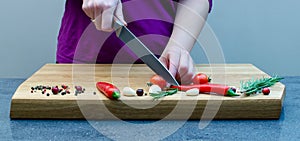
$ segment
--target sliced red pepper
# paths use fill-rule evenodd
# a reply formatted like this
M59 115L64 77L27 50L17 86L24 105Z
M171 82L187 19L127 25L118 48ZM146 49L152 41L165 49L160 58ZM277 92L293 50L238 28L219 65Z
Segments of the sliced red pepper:
M110 99L118 99L120 96L120 91L117 87L110 83L104 82L97 82L96 85L97 89L101 92L107 97Z
M196 88L200 90L198 91L201 93L215 93L220 95L229 96L240 96L234 92L229 86L218 84L194 84L192 85L187 85L173 86L172 84L171 88L176 88L180 91L186 91L190 89Z

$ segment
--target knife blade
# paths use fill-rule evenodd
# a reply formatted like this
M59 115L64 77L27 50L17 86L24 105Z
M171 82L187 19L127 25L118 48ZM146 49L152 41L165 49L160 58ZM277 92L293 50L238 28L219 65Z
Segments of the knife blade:
M125 26L117 20L114 27L116 32L117 37L118 37L135 53L149 68L157 74L159 75L170 84L178 86L179 84L174 77L168 70L161 62L148 48L145 44L141 41Z

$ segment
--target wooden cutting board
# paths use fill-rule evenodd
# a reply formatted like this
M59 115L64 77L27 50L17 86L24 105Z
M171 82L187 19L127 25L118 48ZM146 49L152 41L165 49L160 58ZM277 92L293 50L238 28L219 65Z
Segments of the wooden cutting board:
M271 89L271 93L268 95L259 94L251 96L227 97L217 95L203 94L196 96L186 96L184 92L180 92L174 95L165 97L159 100L154 101L149 95L145 96L140 96L128 97L121 95L120 100L116 101L107 99L103 94L98 91L95 85L97 81L106 81L114 84L122 91L123 88L128 86L134 89L143 88L147 94L148 88L146 84L154 73L146 66L142 64L131 65L127 64L110 65L104 64L46 64L29 78L19 86L12 98L10 117L15 118L46 119L97 119L101 120L114 119L210 119L279 119L285 94L285 86L280 83L275 84ZM244 81L257 78L268 77L268 75L251 64L221 64L207 65L196 65L196 71L210 75L212 79L212 83L216 83L239 87L240 81ZM42 85L45 86L57 86L61 87L63 84L69 86L70 94L62 95L60 94L54 95L48 89L44 95L41 91L31 92L31 87ZM81 86L85 89L84 93L75 95L75 86ZM46 93L50 94L48 97Z

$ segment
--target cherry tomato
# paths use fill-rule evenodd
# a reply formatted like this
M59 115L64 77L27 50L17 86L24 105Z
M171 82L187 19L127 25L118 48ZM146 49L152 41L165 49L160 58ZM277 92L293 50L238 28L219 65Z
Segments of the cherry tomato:
M205 84L211 81L210 80L210 79L206 74L202 73L198 73L198 74L194 76L193 81L194 84Z
M262 92L264 95L269 95L270 91L270 89L268 88L264 88L263 87Z
M155 85L158 85L161 89L162 87L162 89L166 87L167 83L162 77L158 75L155 75L151 77L150 82L151 83Z

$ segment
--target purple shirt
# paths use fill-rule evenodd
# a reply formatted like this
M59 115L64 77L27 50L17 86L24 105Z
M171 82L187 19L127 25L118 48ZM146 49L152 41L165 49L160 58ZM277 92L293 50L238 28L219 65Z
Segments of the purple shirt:
M141 63L141 62L120 39L116 37L115 33L109 33L96 30L95 26L82 10L82 0L66 0L65 11L59 32L56 58L58 63ZM128 24L128 28L156 55L159 56L164 49L172 32L176 9L176 0L122 0L123 12L125 20ZM212 0L209 0L211 10Z

